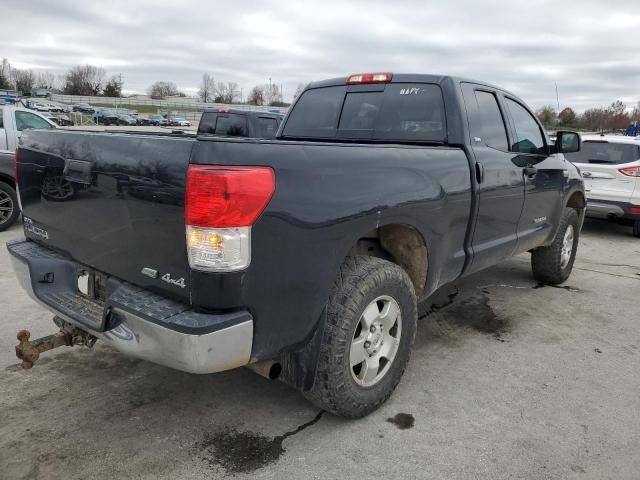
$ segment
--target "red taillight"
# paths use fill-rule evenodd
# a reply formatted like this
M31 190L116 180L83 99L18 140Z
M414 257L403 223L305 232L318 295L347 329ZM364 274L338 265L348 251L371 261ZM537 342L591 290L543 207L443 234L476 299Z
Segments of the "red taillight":
M275 189L275 176L273 171L270 167L228 166L209 166L191 165L188 170L185 200L185 210L186 224L192 226L219 228L239 227L252 225L264 209L270 200Z
M640 177L640 166L634 166L632 167L621 168L617 171L623 175L631 177Z
M383 83L387 83L391 82L392 78L392 73L367 73L365 74L357 74L349 76L347 80L347 85L356 84Z
M628 207L628 209L629 213L634 214L639 214L640 216L640 207Z

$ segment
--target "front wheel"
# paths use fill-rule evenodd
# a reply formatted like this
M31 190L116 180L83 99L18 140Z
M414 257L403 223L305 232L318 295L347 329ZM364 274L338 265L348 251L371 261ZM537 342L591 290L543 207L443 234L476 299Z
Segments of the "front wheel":
M416 330L417 308L414 288L406 272L396 264L377 258L361 256L347 258L335 282L328 304L314 385L305 396L322 409L347 418L360 418L372 412L388 399L400 381L408 362Z
M542 283L554 285L562 283L567 280L571 273L577 251L580 229L580 222L578 214L575 209L568 208L564 211L558 231L552 244L546 247L540 247L532 251L531 262L534 278Z

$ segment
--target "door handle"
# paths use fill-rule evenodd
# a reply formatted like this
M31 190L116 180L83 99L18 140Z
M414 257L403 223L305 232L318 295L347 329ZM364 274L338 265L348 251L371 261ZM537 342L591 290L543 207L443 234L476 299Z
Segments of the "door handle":
M535 177L537 173L537 169L534 167L528 166L530 167L524 167L523 169L524 175L531 179Z

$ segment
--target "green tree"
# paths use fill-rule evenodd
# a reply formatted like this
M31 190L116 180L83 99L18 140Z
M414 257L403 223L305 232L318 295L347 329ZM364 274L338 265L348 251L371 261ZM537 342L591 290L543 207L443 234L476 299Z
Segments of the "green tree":
M120 76L112 76L105 86L103 90L103 95L106 97L121 97L122 93L122 86L123 84Z
M574 127L577 122L577 116L574 110L569 107L567 107L561 111L558 116L560 126L567 127Z
M545 106L537 111L536 114L538 118L545 128L550 129L555 128L557 121L555 110L550 106Z

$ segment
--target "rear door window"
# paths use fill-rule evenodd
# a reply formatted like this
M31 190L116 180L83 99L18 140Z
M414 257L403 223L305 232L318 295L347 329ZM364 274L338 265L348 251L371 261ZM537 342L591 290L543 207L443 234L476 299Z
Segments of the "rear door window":
M538 155L545 154L545 144L540 127L528 110L517 102L509 98L505 98L505 104L512 118L516 137L511 146L511 151L528 154L536 154Z
M631 163L640 160L640 146L631 144L616 143L612 143L605 141L591 141L587 140L582 143L581 151L578 152L565 154L565 157L573 163L598 164L620 164Z
M215 134L220 135L231 136L248 137L249 135L247 123L247 119L245 116L234 114L218 114L217 117L215 127Z
M257 123L257 133L258 137L263 138L274 138L276 134L278 128L278 124L275 118L263 117L259 117Z
M477 120L471 123L472 136L480 139L481 143L489 147L506 152L508 151L508 142L505 124L503 117L496 98L494 94L486 91L475 90L475 95L478 106L478 113Z
M307 90L296 104L287 121L283 133L285 137L331 138L344 139L367 139L393 141L411 141L444 142L446 138L446 126L442 94L439 86L432 84L404 84L399 83L382 85L378 91L347 91L346 87L330 87Z

